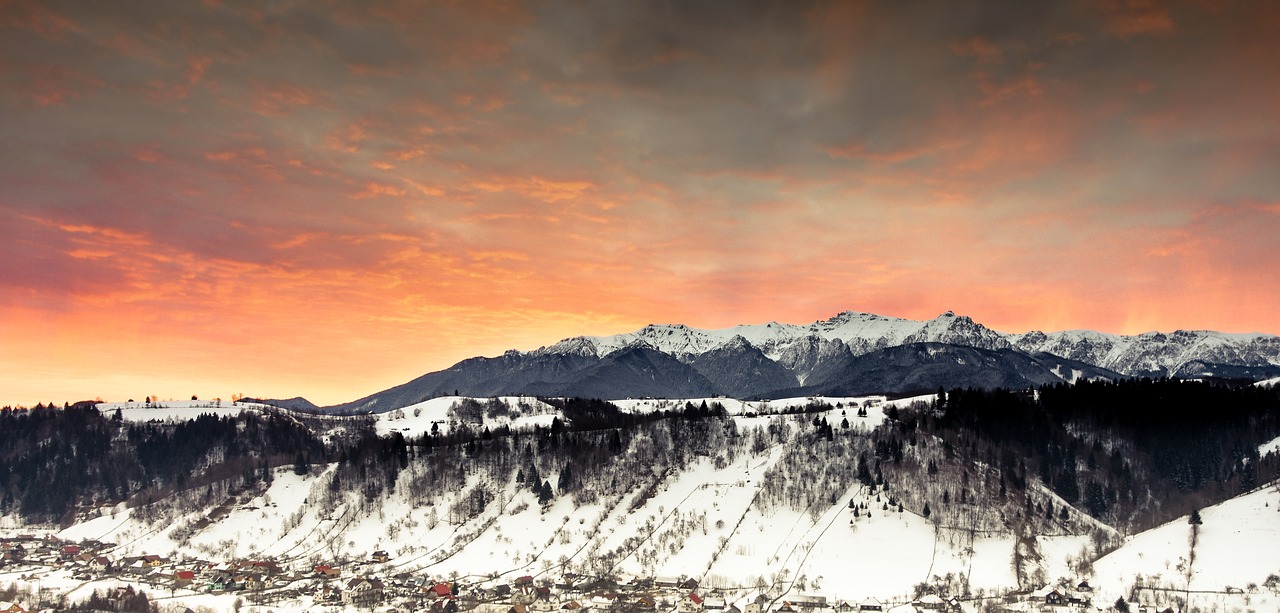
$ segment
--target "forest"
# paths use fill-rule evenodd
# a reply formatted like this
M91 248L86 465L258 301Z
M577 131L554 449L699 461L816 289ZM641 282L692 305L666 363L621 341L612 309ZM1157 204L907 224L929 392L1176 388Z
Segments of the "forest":
M144 508L167 499L189 507L209 504L238 488L268 480L275 467L290 466L301 475L329 462L337 467L314 502L330 510L355 497L366 512L377 512L384 496L400 487L416 506L434 506L436 492L466 487L465 495L435 517L456 524L504 500L509 484L529 489L542 504L567 495L580 504L617 502L627 492L653 490L666 477L703 458L724 467L742 454L760 454L781 444L783 454L762 485L757 505L805 510L832 503L855 482L871 489L885 508L895 505L927 516L939 526L967 531L1010 531L1024 535L1098 531L1098 522L1132 533L1273 481L1280 471L1276 455L1259 456L1258 447L1280 434L1280 398L1274 389L1216 381L1133 379L1048 386L1035 390L941 389L931 401L887 411L888 420L873 430L860 425L865 406L828 404L818 399L774 419L730 415L716 402L674 404L670 410L636 415L600 399L541 399L559 412L549 426L483 428L484 418L527 410L496 399L462 400L450 411L458 428L377 436L370 417L341 417L280 411L243 411L237 416L201 415L185 422L127 422L87 405L0 410L0 512L44 523L68 522L77 511L122 501Z

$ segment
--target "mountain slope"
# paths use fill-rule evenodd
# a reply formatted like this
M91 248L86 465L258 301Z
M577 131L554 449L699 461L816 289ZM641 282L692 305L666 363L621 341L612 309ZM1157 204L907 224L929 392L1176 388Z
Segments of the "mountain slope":
M1003 333L949 311L933 319L918 321L850 311L806 325L773 322L706 331L681 324L645 326L636 332L606 336L577 336L528 352L512 350L495 358L476 357L395 387L330 409L341 412L389 411L433 397L452 394L479 396L534 394L603 397L723 395L739 398L834 393L882 393L951 387L1026 387L1094 377L1146 376L1264 378L1280 374L1280 337L1260 334L1229 334L1207 331L1153 332L1130 336L1084 331Z
M704 353L694 355L688 358L688 363L713 384L718 394L746 397L753 397L781 388L792 387L797 384L796 376L779 362L770 359L760 350L739 335L724 344Z
M938 343L915 343L880 350L848 359L842 368L825 373L821 379L811 379L806 386L797 389L776 391L777 397L800 395L858 395L866 392L858 390L877 390L888 393L927 392L941 388L971 387L990 388L1024 388L1084 378L1119 378L1119 374L1046 354L1030 355L1010 349L993 350Z

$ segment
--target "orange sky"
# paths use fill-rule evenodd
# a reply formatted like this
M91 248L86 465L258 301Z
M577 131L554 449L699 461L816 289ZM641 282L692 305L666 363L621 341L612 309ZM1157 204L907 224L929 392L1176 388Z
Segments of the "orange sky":
M950 309L1004 332L1085 328L1121 333L1192 328L1280 333L1280 61L1280 10L1265 2L1083 0L1079 2L549 3L375 1L274 3L148 0L113 3L0 0L0 404L162 397L305 396L324 405L354 399L469 357L537 347L571 335L623 333L655 321L715 327L772 320L806 323L849 309L925 320Z

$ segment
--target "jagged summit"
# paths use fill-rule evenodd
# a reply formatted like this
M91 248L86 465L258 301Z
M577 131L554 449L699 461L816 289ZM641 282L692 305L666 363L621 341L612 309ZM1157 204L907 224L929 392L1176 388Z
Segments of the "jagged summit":
M994 330L966 315L947 310L934 318L921 321L848 310L808 324L770 322L704 330L684 324L649 324L633 332L602 336L575 336L529 352L511 350L496 358L469 358L452 367L333 409L344 411L386 411L455 391L470 395L585 395L612 398L671 395L676 392L749 398L827 393L830 389L850 393L896 393L959 386L1031 387L1059 381L1136 376L1267 378L1280 376L1280 337L1261 334L1235 334L1190 330L1121 335L1085 330L1012 334ZM928 351L894 351L898 348L928 345Z

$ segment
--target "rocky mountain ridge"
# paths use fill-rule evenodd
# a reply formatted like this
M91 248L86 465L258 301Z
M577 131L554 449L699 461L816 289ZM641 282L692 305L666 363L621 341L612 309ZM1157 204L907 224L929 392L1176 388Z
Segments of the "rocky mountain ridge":
M925 322L847 310L826 320L800 325L774 322L708 330L677 324L651 324L629 334L572 337L528 352L512 350L494 358L476 357L359 400L329 408L339 412L383 412L449 393L480 396L515 394L612 398L717 396L760 398L838 393L898 393L955 387L1029 387L1084 378L1113 378L1136 376L1268 378L1280 374L1280 337L1263 334L1235 334L1198 330L1119 335L1085 330L1012 334L998 331L950 311Z

